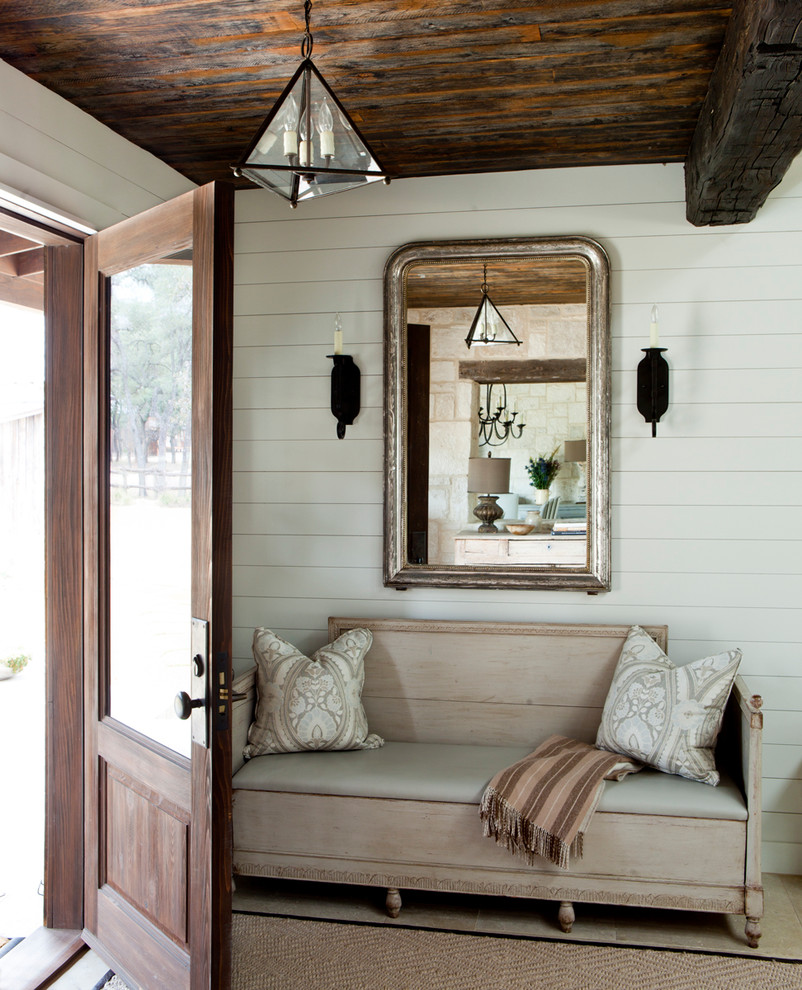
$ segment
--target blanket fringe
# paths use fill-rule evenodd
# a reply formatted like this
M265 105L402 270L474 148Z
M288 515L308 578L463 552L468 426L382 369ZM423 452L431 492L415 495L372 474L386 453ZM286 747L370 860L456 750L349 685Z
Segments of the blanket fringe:
M479 811L485 837L493 837L496 842L511 852L524 858L530 867L537 865L537 857L543 857L563 869L569 869L571 856L581 858L583 854L583 832L579 832L570 844L532 822L513 807L491 787L487 787L483 795Z

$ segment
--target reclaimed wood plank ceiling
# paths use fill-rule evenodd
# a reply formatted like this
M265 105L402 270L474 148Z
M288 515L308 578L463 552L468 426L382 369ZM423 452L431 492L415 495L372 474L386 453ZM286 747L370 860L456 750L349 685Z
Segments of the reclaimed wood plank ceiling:
M315 0L311 15L315 62L393 178L624 163L683 162L686 158L735 4L709 0L329 0ZM232 179L231 169L298 65L304 26L303 0L8 0L0 5L0 57L197 182ZM739 0L750 11L774 7L786 0Z
M587 298L587 272L584 264L580 259L537 257L527 258L494 258L485 271L482 260L451 261L440 264L428 262L411 265L406 274L407 305L410 309L471 307L475 310L482 298L481 287L486 274L489 295L496 306L584 304Z

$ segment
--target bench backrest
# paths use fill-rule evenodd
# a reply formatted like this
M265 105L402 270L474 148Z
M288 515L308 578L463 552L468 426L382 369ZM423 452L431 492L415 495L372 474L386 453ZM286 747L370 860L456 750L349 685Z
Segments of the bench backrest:
M630 626L611 625L464 622L330 617L329 622L330 641L348 629L366 626L375 638L367 657L363 699L370 730L390 740L495 745L535 745L554 732L593 743L613 673ZM663 650L667 650L668 626L645 626Z

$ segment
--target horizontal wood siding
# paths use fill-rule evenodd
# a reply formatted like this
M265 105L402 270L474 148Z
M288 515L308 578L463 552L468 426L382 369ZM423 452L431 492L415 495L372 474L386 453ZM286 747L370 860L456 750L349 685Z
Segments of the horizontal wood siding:
M289 210L278 198L256 189L237 193L234 406L234 656L239 669L248 666L253 626L266 624L308 651L325 642L328 615L521 621L668 624L670 655L679 663L737 645L744 651L742 674L765 699L764 869L802 874L802 671L800 665L802 450L802 160L798 160L751 225L697 230L686 223L682 166L630 166L398 181ZM612 473L613 586L597 598L574 593L440 589L399 592L382 587L382 272L392 250L409 240L568 234L597 237L610 255L613 347ZM651 304L660 306L660 340L671 368L671 406L653 440L635 405L635 368L648 341ZM341 442L328 403L335 313L342 312L345 352L353 355L362 372L362 412ZM485 674L492 685L493 659L488 656Z
M102 229L126 217L132 216L194 187L193 183L148 152L134 145L95 119L0 59L0 197L4 188L97 229Z

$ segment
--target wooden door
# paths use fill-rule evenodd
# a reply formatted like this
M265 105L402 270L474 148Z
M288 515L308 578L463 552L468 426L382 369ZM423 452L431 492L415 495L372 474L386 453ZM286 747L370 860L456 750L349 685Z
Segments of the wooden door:
M229 711L231 612L231 383L233 193L213 183L90 237L85 246L84 415L85 742L85 939L124 980L144 990L206 990L227 987L230 978L231 814ZM173 711L173 698L182 691L184 702L191 717L182 722Z
M430 414L430 347L431 329L429 325L407 324L407 368L408 380L407 399L408 403L407 420L408 485L406 498L408 541L407 551L409 563L427 565L429 552L429 454Z

